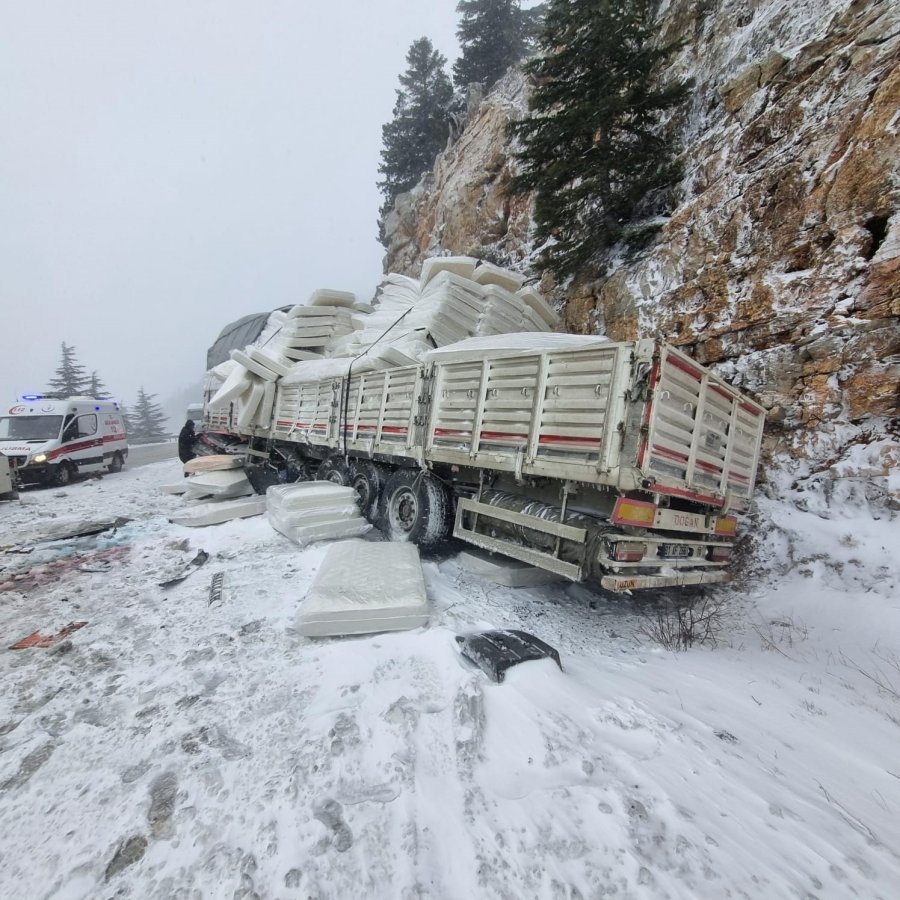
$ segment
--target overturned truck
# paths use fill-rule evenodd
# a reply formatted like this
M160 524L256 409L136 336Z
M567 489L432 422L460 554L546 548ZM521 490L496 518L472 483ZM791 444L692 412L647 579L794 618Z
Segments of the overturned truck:
M234 405L204 411L203 440L216 450L247 453L249 468L260 467L271 480L326 479L356 487L364 514L394 539L407 539L428 548L450 537L544 568L574 581L591 580L612 591L728 581L739 513L745 511L752 495L763 433L764 408L673 347L658 341L613 342L584 336L532 333L468 339L430 352L422 363L356 372L357 360L345 359L306 363L261 379L259 391L268 398L253 418L240 417Z

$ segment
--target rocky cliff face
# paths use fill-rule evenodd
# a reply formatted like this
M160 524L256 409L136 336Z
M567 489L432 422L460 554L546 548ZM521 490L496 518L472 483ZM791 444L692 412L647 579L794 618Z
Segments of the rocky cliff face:
M900 6L888 0L673 0L660 11L664 33L689 40L672 69L695 80L695 90L682 124L685 170L680 203L653 244L640 258L612 263L608 275L556 289L567 331L604 333L616 340L657 334L685 348L761 398L770 411L772 445L822 464L836 457L847 442L897 426L900 373ZM433 173L400 202L390 222L386 269L416 275L425 255L469 253L528 270L532 248L528 198L508 199L503 191L511 166L504 128L527 107L527 85L512 72L471 116L460 138L437 161Z

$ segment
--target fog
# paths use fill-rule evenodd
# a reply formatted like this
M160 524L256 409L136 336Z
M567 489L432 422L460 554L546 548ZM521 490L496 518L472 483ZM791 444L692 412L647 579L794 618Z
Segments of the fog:
M317 287L337 287L369 298L381 274L382 249L375 237L379 195L376 188L382 124L389 120L409 43L426 34L451 62L457 53L455 0L425 4L422 0L333 0L327 3L158 0L143 4L88 0L79 3L0 0L4 24L0 36L0 209L0 295L4 319L0 331L0 404L45 387L59 360L61 341L75 346L79 363L98 373L114 396L131 403L139 385L163 399L202 377L206 350L224 324L245 314L304 300Z

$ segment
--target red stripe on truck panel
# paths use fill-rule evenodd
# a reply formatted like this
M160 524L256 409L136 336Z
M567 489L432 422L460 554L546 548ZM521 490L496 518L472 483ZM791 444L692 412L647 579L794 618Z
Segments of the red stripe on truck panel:
M485 441L498 440L527 441L527 434L517 433L508 433L496 431L480 431L480 439Z
M667 362L690 376L696 380L700 381L702 377L700 372L678 358L671 355L667 357Z
M637 465L639 469L643 469L648 446L648 436L655 394L655 388L658 382L660 373L658 360L655 360L653 364L648 382L649 396L644 412L642 423L642 431L643 435L637 459Z
M730 402L735 398L721 387L720 387L711 383L710 388L718 394L729 402Z
M539 438L539 444L581 444L593 446L599 446L603 443L601 439L556 435L544 435Z
M741 409L755 417L759 417L760 411L746 402L741 402Z
M653 445L652 454L657 455L680 462L688 462L688 455L654 443Z

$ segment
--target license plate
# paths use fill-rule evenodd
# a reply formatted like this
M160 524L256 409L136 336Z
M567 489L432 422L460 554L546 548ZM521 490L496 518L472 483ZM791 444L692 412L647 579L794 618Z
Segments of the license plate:
M670 558L685 558L693 555L693 548L687 545L678 544L662 543L659 549L659 555Z

